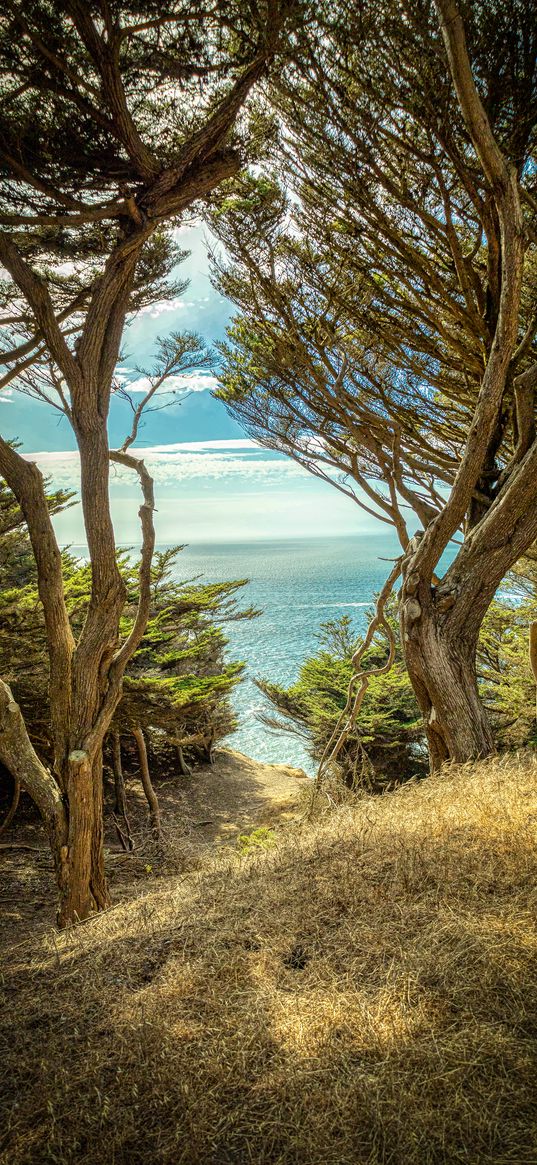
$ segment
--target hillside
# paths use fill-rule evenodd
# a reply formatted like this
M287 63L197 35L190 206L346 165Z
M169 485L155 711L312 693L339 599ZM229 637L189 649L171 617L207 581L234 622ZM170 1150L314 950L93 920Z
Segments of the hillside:
M147 886L146 892L69 932L20 942L7 955L1 1016L3 1117L0 1161L14 1165L33 1162L191 1165L425 1165L448 1162L529 1164L537 1159L537 986L536 883L537 765L530 759L470 767L326 814L310 825L289 821L272 849L239 859L213 850L200 870Z

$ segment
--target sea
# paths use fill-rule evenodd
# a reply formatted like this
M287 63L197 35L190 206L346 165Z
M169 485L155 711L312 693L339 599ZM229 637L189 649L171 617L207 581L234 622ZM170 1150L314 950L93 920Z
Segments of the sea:
M250 580L238 596L240 605L260 608L260 616L250 622L227 623L223 628L229 640L228 657L246 662L244 678L235 691L233 699L239 722L238 730L226 739L226 745L263 762L285 763L302 768L311 776L315 770L303 739L293 734L269 729L259 718L263 711L270 713L270 706L254 682L260 678L288 686L297 678L302 661L317 649L319 632L323 623L346 614L350 617L357 636L365 629L374 598L381 588L398 553L398 544L389 534L277 541L273 540L230 543L191 544L182 551L177 560L177 578L185 579L200 575L209 581Z

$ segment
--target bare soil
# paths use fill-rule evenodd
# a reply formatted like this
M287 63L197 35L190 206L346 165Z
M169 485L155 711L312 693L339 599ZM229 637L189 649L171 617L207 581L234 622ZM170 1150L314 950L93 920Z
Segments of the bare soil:
M161 809L163 840L162 848L156 847L149 832L148 809L140 781L134 777L126 779L129 819L136 848L132 854L125 853L119 844L112 817L113 797L111 789L107 789L106 854L109 879L113 900L117 902L137 895L148 883L197 868L204 854L214 846L235 847L238 837L262 826L274 828L299 815L300 791L308 782L301 770L282 765L261 764L242 754L231 750L220 749L215 752L214 764L195 767L191 777L178 776L155 783ZM19 809L10 829L0 837L0 896L1 944L4 949L23 940L31 927L33 934L49 928L54 918L55 890L52 862L44 830L31 802L22 796ZM2 807L2 818L7 807L7 802Z
M190 842L202 846L210 844L234 844L240 834L249 833L259 826L272 826L297 816L300 787L308 782L302 770L274 764L261 764L242 754L231 750L222 750L216 753L215 764L195 771L191 778L182 778L183 809L190 834ZM160 798L163 810L167 810L166 795L163 791Z

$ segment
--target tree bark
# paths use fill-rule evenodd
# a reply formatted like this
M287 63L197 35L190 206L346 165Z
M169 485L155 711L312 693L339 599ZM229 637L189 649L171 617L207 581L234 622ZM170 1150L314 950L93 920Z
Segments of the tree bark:
M149 807L150 820L154 839L159 842L161 835L160 808L156 794L151 781L146 745L144 735L142 730L139 726L133 729L133 735L136 741L139 755L141 780Z
M447 760L462 763L489 755L494 751L494 736L478 692L475 663L478 628L470 628L466 636L451 635L448 621L435 611L432 603L422 605L415 596L405 596L401 606L401 637L406 667L423 716L429 751L431 772L437 771Z
M67 875L61 888L58 922L61 927L89 917L93 912L107 908L111 904L106 885L104 864L102 762L100 754L93 762L85 750L73 750L69 756L68 761L67 792L69 815L68 839L65 860Z

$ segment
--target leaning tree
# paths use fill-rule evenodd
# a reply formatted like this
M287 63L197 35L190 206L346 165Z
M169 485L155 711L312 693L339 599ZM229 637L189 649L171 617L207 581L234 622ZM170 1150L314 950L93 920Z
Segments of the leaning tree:
M215 258L220 287L239 306L224 352L221 395L231 412L263 443L289 454L397 530L402 552L383 594L374 629L387 629L383 611L389 587L401 572L400 621L404 658L425 721L432 768L449 758L462 761L491 752L494 738L476 688L475 659L479 628L500 581L537 536L537 449L534 394L537 386L536 227L537 24L531 0L505 0L484 4L477 0L410 0L352 5L340 0L325 15L323 29L303 68L281 72L271 89L275 131L271 165L227 185L213 201L212 222L228 253ZM364 689L355 675L347 708L351 714ZM441 557L453 542L459 546L448 567Z
M36 801L49 831L60 893L59 922L64 925L108 904L102 840L102 743L120 697L124 669L141 641L149 609L151 561L154 543L152 482L143 462L124 447L113 459L139 475L144 500L140 511L142 539L138 610L126 639L119 634L126 589L118 568L109 500L108 411L125 318L142 303L162 295L175 260L169 228L241 167L249 132L243 111L250 93L281 49L292 0L265 0L261 4L232 0L205 7L178 0L140 4L116 0L6 1L0 28L0 260L5 271L2 284L3 386L17 385L32 365L34 393L49 393L40 380L40 370L52 380L55 402L72 424L80 456L81 499L91 566L91 596L83 627L75 643L66 609L60 555L38 466L0 438L0 470L24 513L36 561L47 635L54 762L50 771L40 763L28 739L23 718L6 684L0 684L0 758Z

